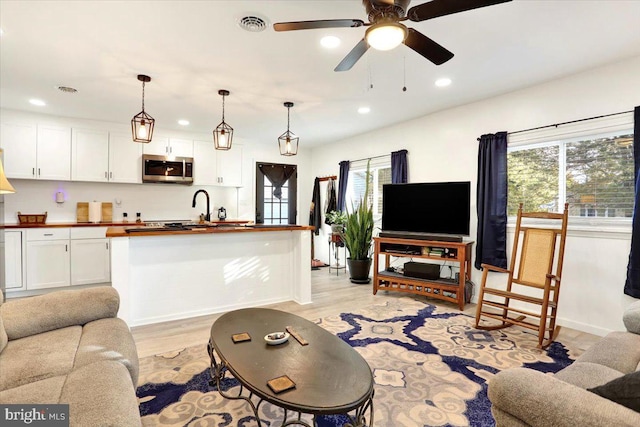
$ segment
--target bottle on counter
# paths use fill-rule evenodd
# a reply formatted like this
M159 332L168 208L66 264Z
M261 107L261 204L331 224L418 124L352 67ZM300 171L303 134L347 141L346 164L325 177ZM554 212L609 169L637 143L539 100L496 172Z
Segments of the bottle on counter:
M139 212L137 213L136 214L136 223L140 223L142 222L141 217L141 213Z
M124 223L128 222L128 213L124 212L123 215L123 222L126 222Z

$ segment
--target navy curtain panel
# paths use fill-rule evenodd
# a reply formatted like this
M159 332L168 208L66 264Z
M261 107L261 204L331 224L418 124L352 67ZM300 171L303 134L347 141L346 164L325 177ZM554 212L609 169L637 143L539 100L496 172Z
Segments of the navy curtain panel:
M624 293L635 298L640 298L640 105L634 109L634 139L633 143L634 149L635 193L635 200L632 227L631 247L627 271L627 276L624 288Z
M498 132L500 133L482 135L479 140L477 190L477 213L478 219L475 267L480 270L483 263L507 269L506 245L507 203L507 132Z
M341 161L339 164L340 169L339 172L338 192L337 199L337 211L345 211L346 196L348 179L350 161Z
M408 150L405 149L397 151L391 153L391 166L392 184L404 183L408 182L407 178L408 174L407 157Z

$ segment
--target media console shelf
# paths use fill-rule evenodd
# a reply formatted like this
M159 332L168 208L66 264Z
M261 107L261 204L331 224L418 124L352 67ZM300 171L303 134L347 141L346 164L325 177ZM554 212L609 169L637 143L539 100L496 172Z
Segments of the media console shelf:
M380 290L403 292L426 296L457 303L460 310L464 310L465 300L465 281L470 280L471 262L471 249L474 242L452 242L386 237L374 237L374 272L373 291L374 295ZM387 271L390 265L390 260L392 256L398 257L427 259L432 260L457 262L459 266L459 278L457 282L452 279L425 279L410 277L391 271ZM433 248L448 250L450 256L432 256ZM379 261L380 254L385 257L384 269L380 270ZM445 295L445 292L455 295L453 296Z

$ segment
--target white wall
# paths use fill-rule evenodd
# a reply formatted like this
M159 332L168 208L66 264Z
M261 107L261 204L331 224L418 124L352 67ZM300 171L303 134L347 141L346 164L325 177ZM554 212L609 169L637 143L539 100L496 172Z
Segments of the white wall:
M408 149L409 182L450 181L470 181L475 189L477 170L477 138L482 134L500 131L514 131L584 118L630 110L640 103L640 56L628 60L470 104L439 112L314 149L312 171L314 176L337 174L339 161L386 154L399 149ZM621 319L624 308L635 300L623 294L630 243L630 233L615 233L571 231L568 236L558 322L563 325L601 335L611 330L624 329ZM328 261L325 234L315 238L316 257ZM475 240L477 228L475 192L471 193L471 239ZM481 273L474 269L473 280L479 285ZM451 87L443 90L456 90L454 81ZM498 275L491 280L504 279Z
M130 220L135 220L135 213L140 211L143 220L195 220L205 209L205 197L198 196L196 209L191 207L194 192L203 187L211 196L211 209L215 218L219 207L224 206L229 219L255 220L255 161L298 165L298 224L308 224L308 208L311 198L312 181L310 167L310 150L306 149L302 140L298 156L285 158L279 154L276 135L266 135L262 141L242 140L242 129L236 129L235 145L243 145L243 187L238 189L213 186L191 186L160 184L129 184L26 180L11 179L17 193L4 197L4 220L6 224L17 224L17 212L28 213L48 212L47 222L73 222L76 218L76 203L91 201L112 202L114 209L114 221L122 220L122 212L127 212ZM3 109L0 113L1 120L14 120L55 125L124 132L130 132L130 123L116 123L51 116ZM163 130L158 123L153 135L207 141L212 139L211 134L202 134L185 131L181 132ZM54 196L57 191L64 191L66 200L64 204L55 203ZM121 206L116 206L116 199L121 200Z

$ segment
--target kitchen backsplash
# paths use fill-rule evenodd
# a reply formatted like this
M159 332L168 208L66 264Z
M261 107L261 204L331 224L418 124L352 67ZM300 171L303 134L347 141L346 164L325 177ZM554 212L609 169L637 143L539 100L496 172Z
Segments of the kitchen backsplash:
M16 194L9 194L4 197L4 224L14 224L18 222L17 213L31 214L48 212L47 223L66 222L76 222L76 203L95 201L113 203L113 221L122 221L124 211L128 214L130 221L135 221L136 211L141 213L143 221L156 220L197 220L206 209L206 198L202 195L198 195L196 208L191 207L194 193L199 189L204 189L210 194L212 218L217 218L217 211L222 205L226 209L228 218L254 220L253 216L246 203L242 203L238 213L238 190L234 188L207 186L187 186L168 184L125 184L18 180L14 179L12 184L16 190ZM65 201L60 204L55 201L57 192L63 192Z

